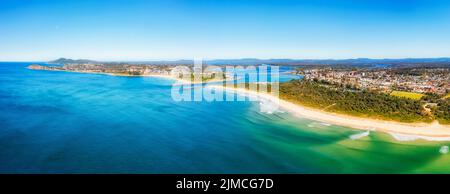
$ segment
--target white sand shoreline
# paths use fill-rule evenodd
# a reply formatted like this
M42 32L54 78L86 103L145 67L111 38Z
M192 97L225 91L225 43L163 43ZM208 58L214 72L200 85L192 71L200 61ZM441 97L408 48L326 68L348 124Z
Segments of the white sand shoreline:
M364 118L327 112L303 106L287 101L266 93L262 93L241 88L228 88L218 85L209 85L209 87L213 87L218 89L222 89L251 96L252 95L278 104L280 108L292 114L297 117L306 118L312 120L318 121L365 131L372 131L383 132L389 134L399 141L410 141L420 139L428 141L450 141L450 125L441 125L436 121L432 123L405 123ZM171 79L186 83L186 80L182 80L169 76L165 76L161 78Z
M366 131L375 131L387 133L391 135L396 139L402 141L407 141L419 139L430 141L450 141L450 126L440 124L436 121L430 124L426 123L404 123L371 119L332 113L306 107L283 100L266 93L261 93L240 88L225 88L221 86L213 86L217 88L221 88L251 95L255 95L261 98L277 103L282 109L287 111L295 116L332 124L340 126L343 126Z

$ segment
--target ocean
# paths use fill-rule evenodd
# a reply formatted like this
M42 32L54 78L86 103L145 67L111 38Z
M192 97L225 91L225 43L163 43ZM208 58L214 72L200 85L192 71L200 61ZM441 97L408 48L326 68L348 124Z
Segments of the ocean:
M38 71L25 69L30 63L5 63L0 63L0 173L450 173L450 154L440 153L442 147L450 144L449 142L405 141L398 141L388 134L372 132L368 134L358 130L328 124L297 117L282 111L269 114L260 111L259 102L177 102L171 99L171 86L175 81L160 78L144 77L122 77L94 74L64 72ZM280 80L285 81L291 79L293 75L281 75Z

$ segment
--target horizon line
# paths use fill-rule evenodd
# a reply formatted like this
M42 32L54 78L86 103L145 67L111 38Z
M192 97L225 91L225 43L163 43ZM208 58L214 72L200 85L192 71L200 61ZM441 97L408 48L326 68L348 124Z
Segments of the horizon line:
M400 60L423 59L450 59L450 56L440 57L412 57L390 58L369 58L365 57L349 58L254 58L250 57L240 58L221 58L201 59L204 61L232 60L285 60L300 61L304 60L319 61L331 60L333 61L356 60L360 60L364 59L369 60ZM119 60L101 60L85 58L74 58L58 57L60 58L49 60L0 60L0 62L50 62L56 60L62 59L75 60L87 60L101 62L161 62L165 61L165 62L188 61L193 61L197 58L189 59L182 58L178 59L141 59Z

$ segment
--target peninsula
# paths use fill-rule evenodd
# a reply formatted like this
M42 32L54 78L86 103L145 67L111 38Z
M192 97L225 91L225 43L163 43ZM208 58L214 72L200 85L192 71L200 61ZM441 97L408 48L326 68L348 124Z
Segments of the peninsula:
M183 72L174 73L172 70L178 65L166 65L144 64L116 63L104 63L87 60L80 60L60 59L55 62L50 62L57 64L48 66L38 65L32 65L28 66L28 69L37 70L60 71L83 73L88 73L103 74L115 76L135 76L139 77L146 76L161 77L165 78L176 79L182 82L198 83L219 82L227 79L227 75L221 72L208 71L210 72L201 72L198 76L199 80L196 80L194 73L189 72L189 75L183 75ZM60 62L69 62L61 65Z

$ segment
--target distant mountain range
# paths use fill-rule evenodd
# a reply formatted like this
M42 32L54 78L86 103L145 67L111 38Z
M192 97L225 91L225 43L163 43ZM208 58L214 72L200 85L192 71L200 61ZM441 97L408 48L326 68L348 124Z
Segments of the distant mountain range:
M362 65L385 64L409 64L407 63L416 64L450 64L450 58L415 58L393 59L371 59L367 58L347 59L265 59L247 58L242 59L225 59L207 60L203 61L204 64L215 65L252 65L265 64L288 65L343 65L341 64L350 65ZM119 63L142 64L157 64L164 65L162 64L170 65L177 64L184 65L188 64L192 64L195 62L192 60L185 60L163 61L128 61L106 62L97 61L85 59L78 59L76 60L63 58L48 62L54 64L84 64L107 63L112 63L110 64Z

